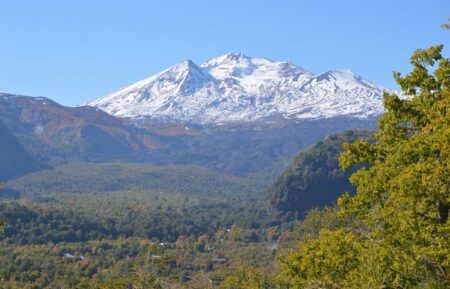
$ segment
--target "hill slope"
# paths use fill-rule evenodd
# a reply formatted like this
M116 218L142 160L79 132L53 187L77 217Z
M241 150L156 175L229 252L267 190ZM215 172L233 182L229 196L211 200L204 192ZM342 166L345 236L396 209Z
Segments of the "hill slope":
M0 120L4 122L8 129L27 152L42 163L52 166L67 162L112 162L110 161L149 163L160 165L169 165L174 164L204 166L230 175L244 175L261 171L277 165L279 172L283 167L284 162L292 157L298 151L322 139L331 133L345 129L374 127L375 118L359 119L348 117L338 117L316 120L290 121L281 119L273 122L251 122L212 126L178 124L147 124L134 120L119 118L93 107L65 107L43 97L30 97L6 94L0 94Z
M43 193L83 193L125 191L147 191L145 190L203 195L223 195L244 194L254 195L264 191L264 185L256 180L230 176L220 174L214 171L199 167L191 166L156 166L143 164L125 163L70 163L50 169L28 174L7 183L6 192L12 190L28 196Z
M2 181L13 178L18 176L41 168L41 166L20 144L13 135L4 124L0 119L0 181Z
M174 126L163 130L112 116L96 108L90 107L69 107L63 106L45 97L32 97L8 94L0 94L0 119L23 147L32 155L43 163L52 165L68 161L95 161L130 160L142 158L142 153L161 146L157 138L163 138L167 134L173 136L180 132L185 135L193 134L184 130L184 126Z
M293 160L290 166L277 180L270 189L268 193L268 201L271 207L285 214L288 214L295 218L302 217L309 209L333 204L339 196L346 192L355 193L355 188L349 183L348 179L353 170L345 172L340 169L338 160L339 156L342 151L342 144L346 142L352 142L359 138L368 139L372 138L373 132L358 130L353 130L335 134L296 155Z

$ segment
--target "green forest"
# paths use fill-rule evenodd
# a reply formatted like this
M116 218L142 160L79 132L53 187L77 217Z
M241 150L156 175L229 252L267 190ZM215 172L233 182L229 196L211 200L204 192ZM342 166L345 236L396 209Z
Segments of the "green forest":
M405 288L450 289L450 61L442 55L443 45L416 50L410 59L412 70L407 74L393 73L402 93L384 94L385 114L379 119L377 131L352 130L335 134L296 155L283 173L276 180L257 174L235 177L222 175L212 170L193 166L156 166L126 163L71 163L29 174L7 183L1 192L0 213L0 288L8 289L73 288L113 289L164 288L201 288L254 289L323 288L331 289L374 288L384 289Z

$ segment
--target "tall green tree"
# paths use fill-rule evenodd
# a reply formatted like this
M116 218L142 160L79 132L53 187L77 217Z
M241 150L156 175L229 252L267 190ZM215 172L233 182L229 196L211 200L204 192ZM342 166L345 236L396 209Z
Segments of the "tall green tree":
M285 259L284 278L299 288L450 288L450 223L449 219L450 193L450 61L442 56L443 45L438 45L425 50L417 49L411 58L412 72L405 76L394 72L394 78L400 86L404 97L394 94L384 94L386 112L379 122L375 143L359 140L346 146L339 162L344 170L362 163L368 164L351 176L350 181L357 186L356 196L345 195L339 199L339 215L344 218L354 218L358 225L333 231L322 231L319 237L303 244L299 250ZM343 245L333 247L333 243Z

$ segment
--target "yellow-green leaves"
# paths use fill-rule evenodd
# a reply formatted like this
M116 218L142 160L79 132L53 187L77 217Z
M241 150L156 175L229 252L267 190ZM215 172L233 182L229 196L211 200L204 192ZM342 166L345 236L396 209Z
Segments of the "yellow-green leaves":
M345 232L342 228L334 231L326 230L321 230L319 238L313 240L300 247L298 251L289 255L283 262L287 268L283 272L291 281L292 288L302 288L319 284L322 284L323 288L340 288L341 284L341 280L344 280L346 275L358 266L358 243L354 234Z
M442 45L429 48L417 50L410 59L414 70L404 77L398 73L394 73L394 77L406 95L413 97L404 100L395 95L385 94L384 103L387 111L380 121L375 143L360 141L345 145L340 160L341 168L348 169L359 164L367 165L353 174L349 180L358 187L356 196L343 195L338 203L340 217L353 216L364 225L337 229L333 231L322 231L319 237L303 244L300 249L285 259L286 269L284 273L296 288L450 288L450 222L449 218L450 202L450 61L441 55Z

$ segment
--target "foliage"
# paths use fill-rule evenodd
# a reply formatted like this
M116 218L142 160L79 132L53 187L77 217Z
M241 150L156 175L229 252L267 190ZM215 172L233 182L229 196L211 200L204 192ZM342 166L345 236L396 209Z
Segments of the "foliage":
M159 166L144 164L114 162L116 163L72 163L61 165L51 169L44 170L26 175L7 183L6 190L19 192L26 196L51 192L58 193L64 192L73 193L81 193L148 190L202 195L247 194L255 195L264 190L264 184L260 181L248 178L230 176L218 173L210 169L200 167L175 165Z
M28 244L39 244L65 242L77 242L97 239L110 238L117 238L118 233L107 220L103 221L97 218L84 216L70 210L62 210L52 207L42 207L30 205L22 205L12 202L4 202L0 204L0 218L6 220L6 225L3 233L0 238L3 242L21 245Z
M320 233L320 238L310 240L296 252L290 255L282 261L288 265L290 270L285 272L287 279L293 285L302 288L307 288L316 286L320 288L339 288L343 285L338 283L344 279L348 273L355 269L358 265L356 257L358 253L356 238L351 232L346 232L342 229L331 231L323 229Z
M294 218L304 217L305 213L310 209L317 207L321 207L335 203L339 196L346 191L354 192L355 188L349 183L348 179L353 170L345 172L340 169L338 160L339 155L342 151L342 144L346 142L351 142L360 138L368 140L372 138L374 133L362 130L350 130L332 135L326 139L303 151L294 157L290 166L278 179L269 190L268 195L268 201L271 207Z
M226 235L223 240L208 239L208 247L212 248L201 253L196 246L205 238L189 238L189 246L182 249L176 247L174 243L156 243L140 238L131 238L112 240L101 240L76 243L65 243L21 246L6 244L0 248L0 275L3 279L1 288L9 289L24 288L89 288L94 289L117 288L210 288L212 281L220 284L224 277L230 276L230 283L237 279L233 275L237 268L258 267L246 272L255 272L252 282L263 282L268 285L270 281L263 269L276 263L276 259L266 247L268 243L243 243L230 240ZM217 263L213 261L210 267L206 272L208 261L219 255L226 259L225 263ZM243 260L248 261L244 267Z
M366 162L370 167L362 168L351 176L351 182L357 186L357 194L353 197L348 194L339 199L339 215L345 218L356 218L362 226L346 226L330 231L322 231L319 236L303 243L298 251L284 259L285 267L282 276L288 276L283 280L295 288L448 288L450 284L450 222L448 217L450 205L450 109L450 61L441 55L442 46L437 46L424 50L418 49L411 58L411 63L414 67L413 71L404 77L397 72L393 75L405 94L412 98L403 99L394 94L385 94L384 101L387 112L379 121L379 130L374 144L361 140L347 146L339 161L344 169Z
M379 129L373 141L367 134L347 132L340 136L334 136L307 151L294 160L290 173L296 173L297 181L287 173L281 180L290 180L292 185L302 192L309 189L311 194L336 186L341 189L334 181L346 177L337 167L337 158L342 140L351 141L361 135L365 137L345 146L339 164L345 169L354 169L349 181L357 187L356 195L348 193L340 198L337 207L311 210L297 225L296 234L283 230L291 224L282 219L277 220L263 208L263 200L257 193L248 195L238 189L229 194L218 189L211 193L211 185L225 188L231 183L243 188L250 183L210 174L215 180L182 179L184 183L199 182L195 190L185 189L186 194L144 190L146 185L126 192L92 193L44 193L30 194L36 204L9 202L0 204L0 218L7 221L0 249L0 274L3 278L1 286L9 289L24 288L212 288L349 288L425 288L442 289L450 287L450 110L450 61L441 55L442 45L425 50L417 50L411 59L414 70L406 76L395 73L395 78L403 90L403 97L386 93L384 100L387 113L379 120ZM132 182L149 175L152 183L160 177L170 184L170 174L181 171L168 167L166 172L132 165L129 177L138 176ZM125 164L97 164L106 178L122 174ZM287 205L308 195L304 194L297 199L275 194ZM280 269L275 261L278 254L281 258ZM93 182L91 187L98 188L104 185ZM295 251L292 244L300 244Z
M253 267L249 266L240 265L236 268L233 268L233 275L227 277L224 281L220 286L220 288L225 289L266 289L275 288L275 285L270 278L270 277Z
M61 243L57 245L48 244L44 245L20 246L6 245L0 249L0 273L7 282L2 284L3 288L57 288L65 286L69 288L82 288L83 284L91 288L95 285L107 280L112 280L110 276L127 275L134 276L133 262L139 263L154 246L150 241L141 239L130 238L113 241L92 241L81 243Z
M144 192L122 192L91 194L41 194L34 199L32 204L26 200L0 203L0 219L5 219L7 223L4 234L0 235L0 240L13 244L38 244L66 242L78 242L90 240L109 239L116 239L121 236L128 237L143 237L164 242L177 240L179 236L196 237L206 234L213 235L219 230L226 230L235 224L240 227L258 230L269 227L274 220L268 217L262 206L262 201L248 196L219 197L187 196L179 194L146 191ZM237 235L242 239L250 241L260 238L252 236L251 232Z

